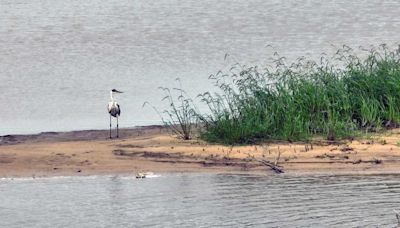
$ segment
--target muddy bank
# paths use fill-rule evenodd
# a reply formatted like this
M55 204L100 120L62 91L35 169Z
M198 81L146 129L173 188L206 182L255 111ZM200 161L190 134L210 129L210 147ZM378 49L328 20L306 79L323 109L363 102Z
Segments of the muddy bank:
M98 140L102 140L109 139L109 130L83 130L81 131L59 132L44 132L37 134L6 135L0 136L0 145L13 145L22 143L45 142L58 142L79 141ZM120 129L120 139L124 139L139 136L145 134L149 134L166 133L167 129L162 126L156 125L151 126L140 127L130 128L126 128ZM113 130L112 134L115 134L114 129Z
M94 130L67 132L51 132L32 135L9 135L0 137L0 177L21 176L83 175L123 173L134 174L141 171L164 172L255 172L276 175L269 163L281 169L287 174L367 174L400 173L400 132L397 128L380 135L372 135L367 139L337 142L326 142L319 140L309 143L267 142L259 145L237 146L210 145L200 140L181 140L169 134L168 130L160 126L148 126L121 130L119 139L109 139L108 130Z

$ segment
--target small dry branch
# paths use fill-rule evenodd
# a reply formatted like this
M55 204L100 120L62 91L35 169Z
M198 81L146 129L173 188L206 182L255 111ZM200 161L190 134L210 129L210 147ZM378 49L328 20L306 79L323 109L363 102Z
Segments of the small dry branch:
M259 159L248 153L247 154L250 158L261 163L262 164L272 169L275 173L279 174L284 173L284 170L278 165L281 153L282 152L278 151L278 154L275 160L275 162L271 162L267 160L263 159Z
M263 164L264 165L269 167L276 173L281 174L279 173L284 173L283 169L279 167L279 166L272 163L266 160L260 159L254 159L256 160Z

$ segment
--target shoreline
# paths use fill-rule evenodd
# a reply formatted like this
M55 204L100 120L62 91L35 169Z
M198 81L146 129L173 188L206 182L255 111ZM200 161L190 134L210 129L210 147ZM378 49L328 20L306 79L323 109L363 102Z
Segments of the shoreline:
M393 129L381 134L372 135L367 139L360 139L330 143L317 140L311 143L270 142L260 145L236 146L232 147L207 143L200 140L192 140L186 141L178 139L170 134L166 128L161 125L120 129L120 139L108 139L109 130L91 130L64 132L50 132L28 135L10 135L0 136L0 178L19 177L81 176L96 175L134 175L138 172L150 171L156 173L180 173L184 172L199 173L198 172L276 175L271 168L259 161L268 161L273 163L279 158L278 164L284 171L286 175L361 175L400 174L400 129Z

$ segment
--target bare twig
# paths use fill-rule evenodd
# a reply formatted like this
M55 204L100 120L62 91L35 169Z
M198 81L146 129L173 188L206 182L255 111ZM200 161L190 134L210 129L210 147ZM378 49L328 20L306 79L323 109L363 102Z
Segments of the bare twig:
M278 164L280 157L281 153L279 149L279 146L278 149L278 154L275 160L274 165L277 166L278 166Z

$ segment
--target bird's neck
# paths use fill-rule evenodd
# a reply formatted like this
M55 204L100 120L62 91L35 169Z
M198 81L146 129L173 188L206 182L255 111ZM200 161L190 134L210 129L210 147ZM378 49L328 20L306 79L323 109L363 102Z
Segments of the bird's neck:
M114 101L113 92L111 90L110 94L110 98L113 103Z

